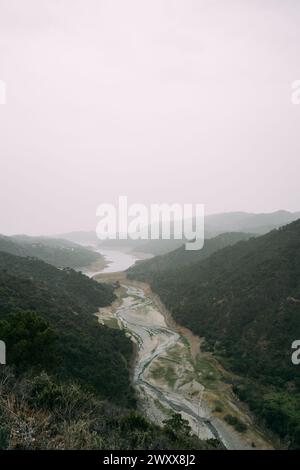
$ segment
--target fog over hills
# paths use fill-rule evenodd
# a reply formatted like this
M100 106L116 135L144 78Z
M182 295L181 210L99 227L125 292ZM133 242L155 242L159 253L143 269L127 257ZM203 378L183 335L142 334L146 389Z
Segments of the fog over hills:
M263 234L273 229L289 223L300 218L300 212L291 212L283 210L279 210L271 213L260 213L234 212L210 215L206 216L205 220L205 224L208 231L215 232L240 231Z
M232 212L208 215L205 216L205 238L212 238L219 234L227 232L241 232L254 234L264 234L275 228L277 228L300 218L300 212L291 212L283 210L279 210L271 213L264 213ZM119 248L125 250L137 251L159 255L172 251L181 246L184 240L177 240L173 239L167 240L118 240L99 240L96 235L96 232L90 231L88 232L81 231L61 234L59 237L86 245L95 245L112 248ZM149 227L149 234L151 231L151 227Z
M125 466L135 468L144 461L135 451L153 452L153 463L196 465L197 449L249 450L300 449L300 0L0 0L0 470L4 466L2 450L76 450L97 450L96 463L106 464L101 450L111 461L123 453ZM166 460L156 459L159 450Z

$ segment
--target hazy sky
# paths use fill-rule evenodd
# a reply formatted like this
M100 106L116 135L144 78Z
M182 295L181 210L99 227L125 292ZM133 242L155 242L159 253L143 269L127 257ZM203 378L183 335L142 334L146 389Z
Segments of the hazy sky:
M127 195L130 202L154 203L161 202L204 203L208 213L236 210L271 211L278 209L300 210L300 106L291 105L291 83L300 77L300 0L0 0L0 78L7 83L7 105L0 105L0 233L19 233L42 234L94 228L96 206L102 202L115 202L118 195Z

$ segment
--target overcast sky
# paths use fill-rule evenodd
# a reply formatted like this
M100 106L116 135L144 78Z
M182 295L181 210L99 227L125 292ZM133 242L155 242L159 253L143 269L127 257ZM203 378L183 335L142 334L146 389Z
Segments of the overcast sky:
M0 106L0 233L49 234L82 229L92 229L96 226L95 208L102 202L115 202L119 195L127 195L130 202L154 203L161 202L204 203L207 213L240 210L260 212L281 209L300 210L300 105L291 105L291 83L300 77L300 0L0 0L0 79L6 82L8 103Z

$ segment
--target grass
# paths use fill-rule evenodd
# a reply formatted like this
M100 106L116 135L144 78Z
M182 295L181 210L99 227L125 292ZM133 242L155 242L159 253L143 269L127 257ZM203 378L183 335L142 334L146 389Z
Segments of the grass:
M215 400L214 403L214 412L218 413L222 413L224 410L224 406L222 402L223 401L217 400Z
M171 348L168 351L168 358L169 360L179 364L182 362L182 353L176 346Z
M172 414L172 410L169 408L163 405L158 399L155 399L153 400L155 405L160 411L166 415L171 416Z
M119 328L118 320L115 318L108 318L106 319L102 319L104 325L110 328L116 329L120 329Z
M172 366L166 364L166 360L164 359L165 360L161 360L159 364L157 364L152 368L151 373L152 377L156 380L160 379L164 379L166 382L170 387L174 387L176 381L178 377L177 376Z
M196 372L198 376L199 381L208 388L215 388L215 383L222 379L222 375L210 361L203 354L199 354L196 360L195 367Z
M183 335L181 335L180 338L185 347L188 349L190 355L191 350L190 345L190 344L187 338Z

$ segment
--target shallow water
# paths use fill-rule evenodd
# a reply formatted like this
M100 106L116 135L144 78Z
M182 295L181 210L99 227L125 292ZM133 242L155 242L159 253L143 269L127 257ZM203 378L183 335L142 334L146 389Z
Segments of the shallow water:
M141 259L136 255L129 253L125 253L120 251L103 249L102 248L96 251L100 253L105 257L105 259L109 264L100 272L105 273L109 273L123 271L127 269L131 266L138 260Z
M93 277L99 274L104 273L111 273L123 271L127 270L131 266L135 264L135 262L142 259L151 257L152 255L141 254L141 255L121 251L117 250L110 250L102 248L95 248L94 250L104 256L107 266L102 269L98 271L92 271L88 268L81 268L80 271L89 277Z

